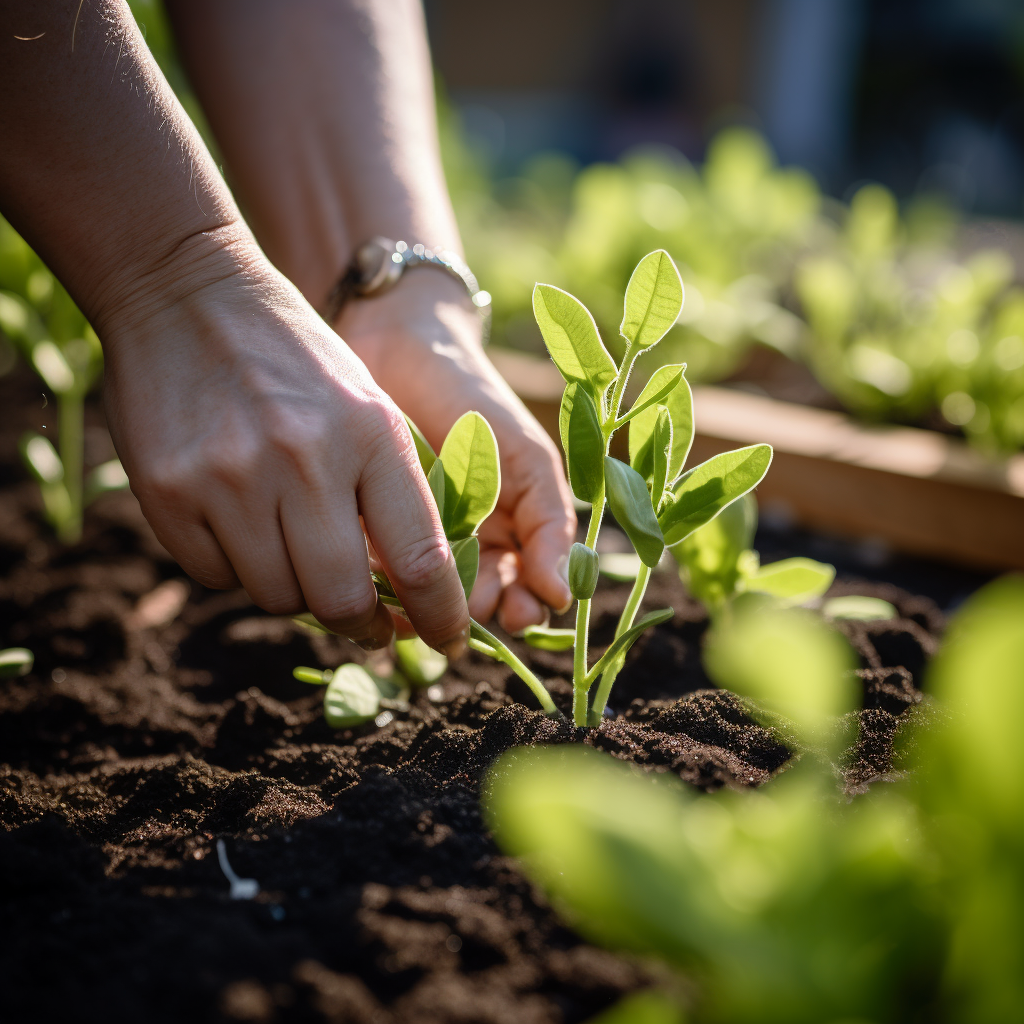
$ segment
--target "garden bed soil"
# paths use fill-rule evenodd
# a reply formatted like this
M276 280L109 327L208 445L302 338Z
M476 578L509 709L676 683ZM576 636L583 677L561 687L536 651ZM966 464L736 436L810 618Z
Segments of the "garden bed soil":
M519 744L585 742L648 770L672 772L702 790L759 786L784 767L791 753L777 736L751 719L738 698L710 686L698 654L706 620L670 570L654 573L646 607L674 606L675 618L636 644L611 698L615 717L585 733L541 715L523 685L498 664L473 654L451 668L439 688L362 729L334 732L322 720L319 691L290 677L296 664L330 666L367 657L353 645L262 614L239 592L213 592L187 581L153 538L130 494L107 496L92 510L83 544L63 551L47 536L33 486L20 479L9 429L0 438L0 641L36 652L32 674L0 683L0 1009L7 1020L146 1021L538 1024L584 1021L654 978L651 966L592 947L572 931L492 841L480 820L480 782L496 756ZM894 602L900 619L847 627L859 658L865 697L857 742L842 769L842 783L851 794L898 773L892 742L918 700L921 671L944 625L937 604L885 584L840 582L832 593L868 593ZM595 597L593 643L608 643L628 587L604 581ZM538 652L516 645L567 705L570 655ZM236 873L260 883L255 900L233 900L216 852L219 839ZM0 381L0 395L19 430L35 411L14 401L13 385Z

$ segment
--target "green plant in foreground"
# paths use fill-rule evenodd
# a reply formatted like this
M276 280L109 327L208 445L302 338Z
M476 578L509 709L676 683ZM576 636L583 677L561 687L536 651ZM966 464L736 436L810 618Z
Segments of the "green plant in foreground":
M683 284L668 253L656 251L643 258L627 285L621 331L627 351L618 365L604 346L592 316L576 298L553 286L537 284L534 295L535 314L551 357L567 382L560 411L560 432L573 493L592 507L585 543L573 545L568 566L569 587L578 604L574 631L534 627L525 632L528 644L549 649L573 649L573 722L578 726L599 725L611 689L630 647L646 629L672 617L671 608L650 613L635 622L651 574L666 548L681 542L758 484L771 462L771 447L762 444L722 454L683 472L694 434L691 393L681 364L658 369L627 413L619 410L626 384L637 358L656 344L677 319L683 304ZM437 456L412 423L410 428L467 596L475 582L479 561L477 529L494 508L500 487L498 455L493 433L479 413L470 412L457 420ZM610 646L592 666L587 662L590 608L600 569L595 547L607 503L642 562ZM525 682L548 715L560 715L543 683L509 648L478 623L471 620L470 647L506 664ZM607 455L613 434L629 423L629 465ZM383 602L400 609L397 595L384 573L375 573L375 584Z
M25 648L10 648L8 649L0 649L0 679L16 678L25 675L32 670L34 659L33 653Z
M505 756L493 769L485 808L500 845L516 856L586 935L609 946L655 955L687 976L687 1020L712 1024L816 1024L843 1021L883 1024L919 1020L991 1024L1017 1018L1024 996L1024 751L1018 739L1024 715L1024 578L1009 577L988 586L962 608L929 671L928 687L943 713L912 718L914 773L898 784L879 785L851 803L838 801L830 764L843 746L835 717L855 706L840 637L805 611L749 606L717 624L709 641L708 667L718 681L756 699L773 714L786 716L803 754L789 770L758 791L699 794L667 776L645 776L601 754L581 748L522 749ZM661 1024L680 1019L669 1000L625 1003L607 1016L617 1024Z

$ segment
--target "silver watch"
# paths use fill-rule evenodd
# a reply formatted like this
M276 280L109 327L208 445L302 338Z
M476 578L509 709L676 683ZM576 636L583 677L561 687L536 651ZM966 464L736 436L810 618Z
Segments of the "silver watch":
M404 241L394 241L378 236L365 243L357 249L350 263L328 297L322 315L330 324L334 321L346 303L353 298L379 295L394 286L408 268L420 266L437 266L460 280L466 288L471 301L488 320L490 315L491 297L488 292L480 289L476 277L457 253L442 248L430 249L420 243L410 246Z

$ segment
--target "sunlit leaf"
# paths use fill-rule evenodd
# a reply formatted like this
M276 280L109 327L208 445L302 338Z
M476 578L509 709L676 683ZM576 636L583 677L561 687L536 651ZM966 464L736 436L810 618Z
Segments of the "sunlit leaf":
M676 267L668 253L663 250L657 250L644 257L634 270L627 287L624 305L624 314L620 330L623 337L644 349L656 344L674 324L682 309L684 298L683 284Z
M395 640L396 657L402 674L414 685L418 687L430 686L442 677L447 669L448 661L444 655L432 649L418 637Z
M818 598L826 592L835 578L835 568L831 565L802 557L793 557L762 566L746 579L745 589L771 595L784 605L799 605Z
M564 651L572 648L575 640L575 629L562 629L543 626L532 625L525 628L523 638L528 645L535 648L550 651Z
M537 322L551 358L567 382L577 381L588 385L596 401L601 395L617 375L617 368L601 339L595 322L589 311L572 295L551 285L536 284L533 294L533 307Z
M892 604L879 598L861 595L845 595L829 599L822 607L822 612L827 618L853 620L885 620L899 617L899 612Z
M420 463L425 475L429 472L436 458L435 454L431 446L414 422L406 414L404 418L412 436Z
M773 450L767 445L755 445L717 455L684 474L674 487L669 504L660 512L659 521L667 545L674 545L711 520L730 503L750 491L762 480L770 465Z
M442 522L446 522L444 516L446 483L443 463L441 459L435 459L427 474L427 480Z
M9 648L0 651L0 679L8 679L22 676L31 671L34 661L33 653L25 648Z
M355 663L341 665L334 673L324 695L324 715L327 722L332 728L349 728L373 720L380 708L380 692L374 679L365 669Z
M670 483L674 482L685 464L693 440L694 430L692 395L688 382L683 376L671 391L655 405L647 408L629 422L629 450L630 462L635 468L656 426L658 415L658 405L666 406L672 419L673 443L668 478ZM636 404L644 404L649 397L660 392L665 382L673 378L676 371L686 367L666 366L658 369L652 376L638 398Z
M451 546L456 566L462 586L468 601L477 577L479 569L480 551L479 539L474 536L452 542Z
M445 488L443 522L446 535L450 541L474 535L481 522L494 510L500 489L500 471L496 441L488 422L478 412L468 412L456 421L445 440L439 456L445 476Z

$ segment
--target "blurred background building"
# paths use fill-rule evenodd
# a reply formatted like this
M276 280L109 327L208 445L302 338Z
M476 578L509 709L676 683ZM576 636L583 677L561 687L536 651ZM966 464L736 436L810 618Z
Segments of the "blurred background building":
M739 122L759 129L768 139L782 163L807 167L830 194L843 197L865 180L881 181L903 199L922 192L941 193L967 213L1019 217L1024 211L1024 4L1019 0L518 0L513 4L483 4L469 0L425 0L437 70L470 140L498 173L510 173L537 152L560 150L585 163L616 158L638 143L663 143L699 161L707 141L722 125Z

